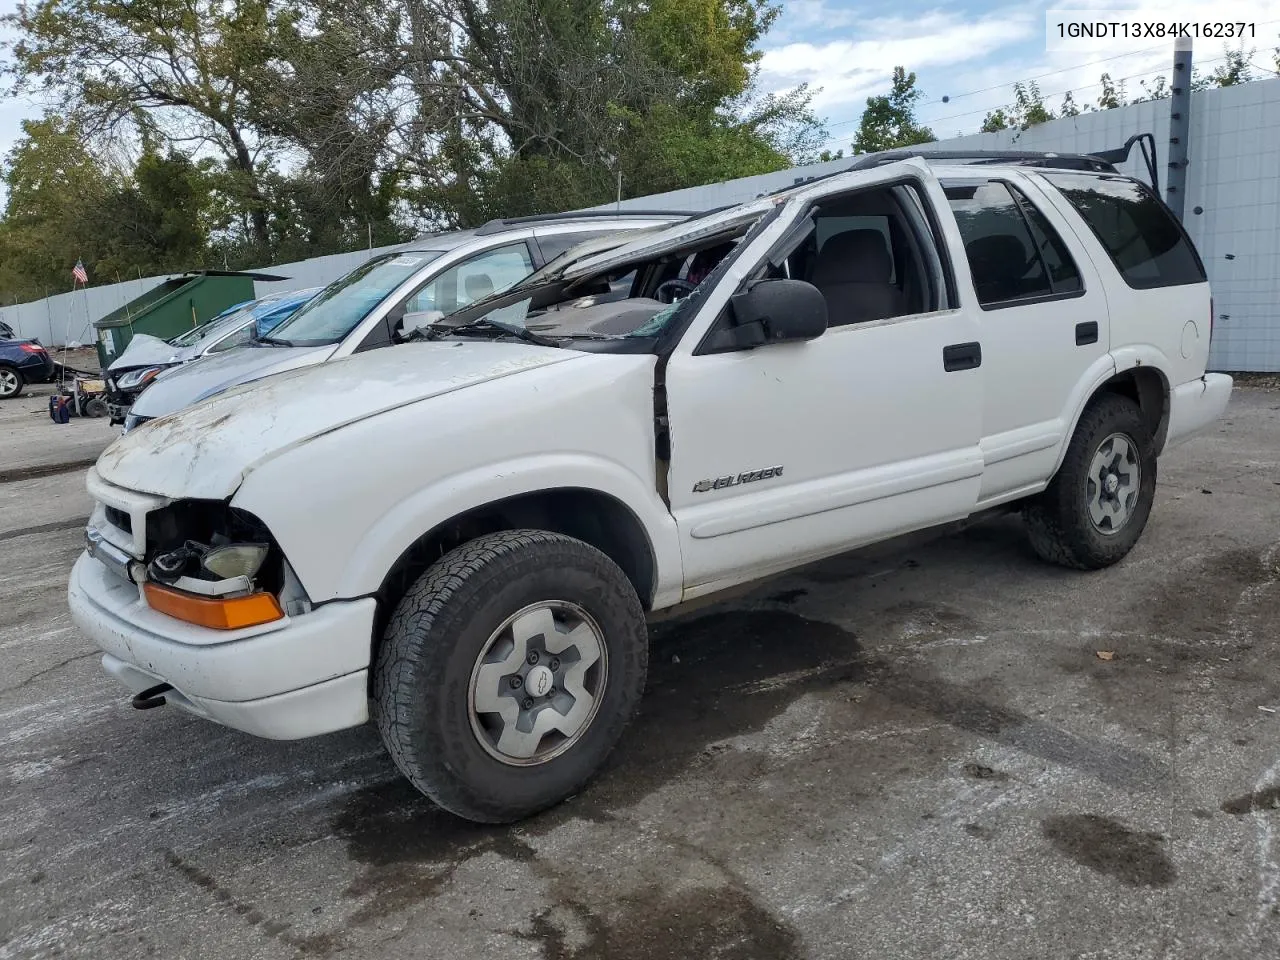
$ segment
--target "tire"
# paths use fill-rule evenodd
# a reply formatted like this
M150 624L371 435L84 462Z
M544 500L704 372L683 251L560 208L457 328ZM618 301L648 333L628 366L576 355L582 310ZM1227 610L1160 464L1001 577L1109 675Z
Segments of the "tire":
M407 591L396 606L375 659L372 712L382 740L398 768L416 788L442 808L462 818L481 823L511 823L555 805L582 789L610 754L637 707L645 685L648 661L648 634L643 609L633 587L617 565L594 547L562 535L534 529L489 534L460 546L438 560ZM522 656L503 624L536 613L549 601L561 605L555 613L585 630L582 642L560 652L576 663L587 662L593 644L600 654L575 683L572 670L543 648L538 667L527 665L541 642L551 648L568 641L522 630L529 638ZM553 723L584 715L585 722L571 738L555 730L537 742L551 753L514 759L500 749L514 725L479 706L498 703L506 710L519 710L524 722L554 708L561 717L547 716ZM523 698L511 692L514 662L526 673ZM537 713L527 712L536 686L557 701L538 699ZM589 717L584 706L589 698L568 695L569 687L593 693ZM548 688L547 674L553 666L560 672ZM533 734L519 741L527 747Z
M0 365L0 399L11 399L20 395L24 389L25 381L21 371L6 365Z
M1157 471L1153 440L1136 403L1121 395L1106 393L1092 401L1082 414L1061 466L1046 490L1024 506L1023 515L1031 546L1043 560L1073 569L1098 570L1117 563L1129 553L1143 533L1154 501ZM1109 497L1110 483L1093 476L1099 463L1120 462L1115 494ZM1112 506L1124 505L1124 519L1119 522L1106 514ZM1131 446L1122 455L1119 440ZM1135 463L1139 474L1135 481L1131 473ZM1101 526L1094 518L1103 516Z

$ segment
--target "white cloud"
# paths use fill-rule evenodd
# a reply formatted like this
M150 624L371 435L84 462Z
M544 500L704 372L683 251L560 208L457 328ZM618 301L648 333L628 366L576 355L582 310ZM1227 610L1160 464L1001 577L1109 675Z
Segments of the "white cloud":
M1244 47L1258 50L1253 62L1259 75L1272 68L1272 49L1280 44L1280 0L1251 0L1247 11L1232 0L1206 10L1202 0L1059 0L1051 4L1034 0L1030 4L984 12L936 12L914 18L860 20L839 39L826 40L820 30L806 30L807 42L791 40L765 51L760 79L771 90L789 89L804 81L823 90L814 101L819 114L827 117L833 136L832 146L847 146L867 96L887 92L895 65L917 73L926 96L917 114L940 138L976 131L988 111L1012 103L1014 81L1036 80L1048 106L1057 111L1065 91L1071 90L1078 105L1097 103L1103 71L1118 83L1124 80L1129 98L1142 95L1140 81L1171 73L1172 40L1142 38L1100 46L1092 42L1048 50L1045 9L1111 8L1125 15L1106 14L1101 18L1169 22L1241 19L1254 25ZM1223 40L1194 40L1195 66L1204 75L1223 63ZM790 3L777 26L782 27L791 15Z
M967 21L953 14L931 13L915 19L885 18L858 23L858 39L842 39L823 43L793 42L765 51L761 61L761 81L770 89L787 89L804 82L823 89L814 100L818 111L861 101L870 93L884 86L896 65L918 72L929 67L948 66L988 57L1001 48L1036 37L1043 28L1040 20L1022 8Z

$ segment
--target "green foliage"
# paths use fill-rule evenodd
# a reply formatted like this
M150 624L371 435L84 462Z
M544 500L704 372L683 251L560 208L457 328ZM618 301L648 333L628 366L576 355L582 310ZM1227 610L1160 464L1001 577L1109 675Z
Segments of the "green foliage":
M1236 85L1248 82L1254 79L1251 61L1257 49L1251 49L1246 55L1243 45L1233 51L1228 45L1224 45L1225 63L1216 66L1208 79L1208 84L1212 86L1223 87Z
M936 138L930 129L919 124L915 116L916 105L924 95L916 86L916 73L908 73L901 67L894 67L891 89L889 94L869 97L852 145L854 155L901 148L922 143L933 142Z
M467 226L494 216L562 210L608 202L619 192L631 196L773 170L814 159L826 138L806 88L766 97L756 89L760 42L782 10L767 0L69 0L24 0L5 22L15 35L3 73L15 93L40 93L80 124L76 137L57 141L74 160L76 141L98 155L142 157L135 169L95 188L110 225L99 233L112 252L98 255L105 271L163 269L178 261L240 267L400 241L416 227ZM81 205L64 228L53 194L39 195L35 217L50 236L88 235L91 204ZM13 204L0 231L7 238L21 227ZM94 161L83 164L87 190Z
M1117 108L1127 104L1125 83L1123 80L1117 85L1108 73L1103 73L1100 79L1101 90L1097 102L1098 109L1103 110Z
M984 119L980 132L994 132L1007 129L1025 130L1032 126L1055 119L1055 114L1045 104L1038 85L1033 81L1024 84L1020 82L1014 84L1015 101L1012 105L989 112Z
M987 113L979 130L984 133L996 132L1007 129L1013 125L1010 121L1010 119L1004 108L998 108Z

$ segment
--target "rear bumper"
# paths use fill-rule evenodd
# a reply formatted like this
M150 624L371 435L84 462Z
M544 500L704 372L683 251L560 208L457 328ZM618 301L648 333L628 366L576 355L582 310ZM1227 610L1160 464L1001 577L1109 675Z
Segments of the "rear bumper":
M1233 379L1228 375L1217 373L1208 373L1202 378L1179 385L1171 392L1169 419L1165 444L1166 448L1180 443L1205 431L1225 413L1233 387Z
M289 740L315 736L362 724L368 720L367 677L375 601L370 598L327 604L308 613L247 630L223 632L191 625L149 609L136 585L116 576L101 562L85 553L77 560L71 575L67 598L74 622L104 651L103 667L134 694L161 683L173 685L164 695L168 703L202 717L264 738Z
M29 355L29 359L24 363L17 365L17 369L21 372L24 379L30 383L46 383L54 379L56 369L54 361L50 355L46 353Z

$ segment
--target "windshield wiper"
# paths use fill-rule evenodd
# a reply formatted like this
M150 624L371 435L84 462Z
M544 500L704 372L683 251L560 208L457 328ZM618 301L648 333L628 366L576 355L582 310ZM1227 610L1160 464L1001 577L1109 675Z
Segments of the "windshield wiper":
M254 337L252 342L269 346L292 347L296 345L290 340L267 336L265 337Z
M455 326L443 326L439 324L432 324L425 328L419 327L403 338L407 341L418 339L426 339L433 340L443 336L471 333L491 332L496 334L513 336L523 341L543 346L555 347L560 346L553 340L539 335L521 326L502 323L482 316Z

